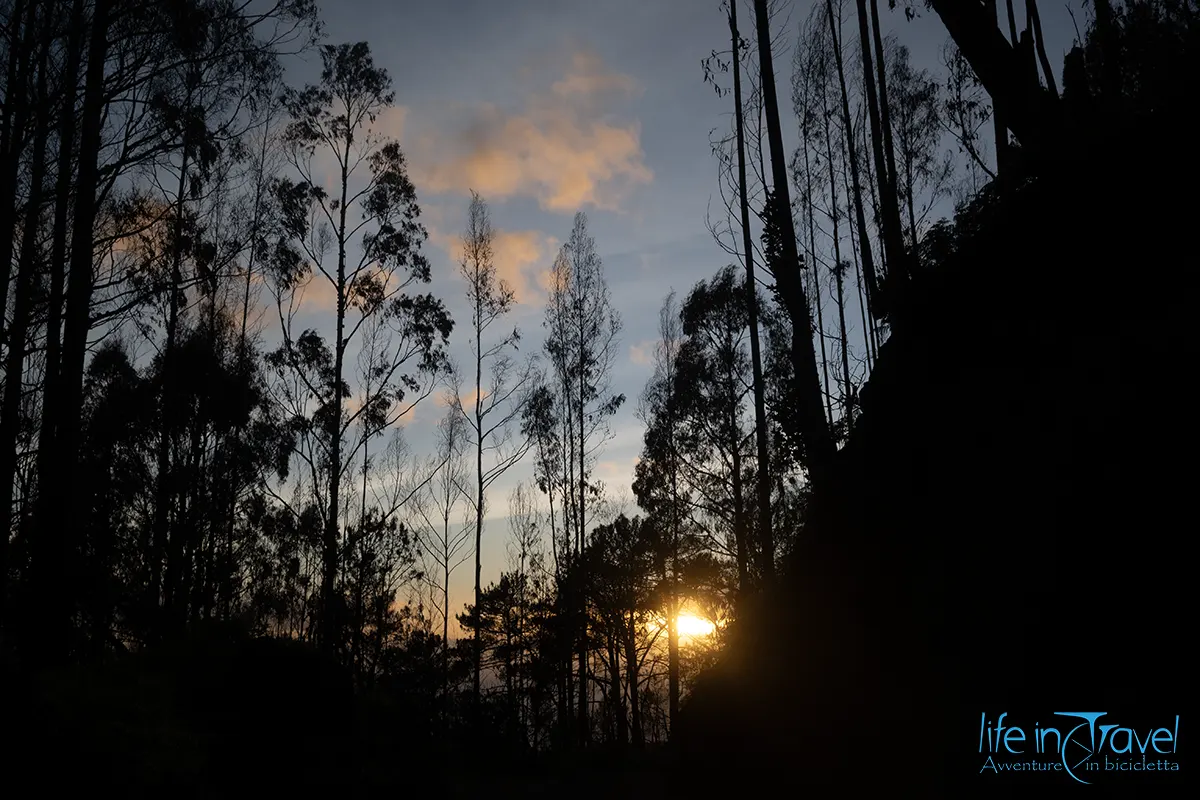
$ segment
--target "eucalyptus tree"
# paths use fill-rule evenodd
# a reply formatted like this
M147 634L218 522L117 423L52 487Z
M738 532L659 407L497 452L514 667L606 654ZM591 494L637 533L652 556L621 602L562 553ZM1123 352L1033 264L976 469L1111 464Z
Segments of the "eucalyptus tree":
M575 560L573 604L577 620L578 676L578 742L585 745L589 737L588 706L586 565L579 559L586 549L589 499L599 496L603 488L592 478L597 455L611 435L609 420L626 398L612 390L612 369L615 363L621 320L611 301L601 259L596 252L594 239L588 234L586 217L581 211L575 215L572 233L560 250L551 271L551 291L544 320L548 334L544 345L552 370L564 434L563 489Z
M474 509L475 605L481 607L482 544L487 492L491 485L524 457L531 445L531 439L518 428L532 372L530 363L521 364L514 357L519 346L520 332L516 327L495 334L491 331L516 304L515 294L509 283L499 276L495 259L495 234L486 202L476 193L472 193L467 226L461 240L460 275L466 286L466 297L470 308L469 335L474 377L471 399L463 400L461 376L454 375L454 404L464 421L475 457L474 487L467 497ZM479 627L482 616L475 614L473 698L477 710L481 695L482 646Z
M431 280L430 265L420 249L427 237L404 155L397 141L385 138L375 128L378 118L395 101L389 74L375 64L366 42L321 46L322 72L318 83L284 93L284 105L292 120L284 131L287 159L295 175L278 179L273 191L280 208L282 232L272 257L272 279L284 342L270 360L281 379L278 396L294 420L295 429L313 446L300 450L322 513L321 643L325 649L335 650L341 637L336 589L339 567L343 480L357 453L370 439L408 413L431 392L437 375L444 369L444 347L453 323L439 299L410 291ZM371 377L355 391L347 379L347 353L369 319L382 323L388 335L360 378ZM316 283L332 316L333 333L330 341L314 327L295 330L300 301L311 282ZM327 167L333 173L331 187L323 185Z

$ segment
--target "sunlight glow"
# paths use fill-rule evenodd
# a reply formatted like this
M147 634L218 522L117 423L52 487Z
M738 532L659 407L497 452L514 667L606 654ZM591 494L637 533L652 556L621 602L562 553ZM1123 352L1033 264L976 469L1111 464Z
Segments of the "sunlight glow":
M701 617L689 614L683 614L678 617L678 632L681 637L701 637L711 635L716 627L714 623Z

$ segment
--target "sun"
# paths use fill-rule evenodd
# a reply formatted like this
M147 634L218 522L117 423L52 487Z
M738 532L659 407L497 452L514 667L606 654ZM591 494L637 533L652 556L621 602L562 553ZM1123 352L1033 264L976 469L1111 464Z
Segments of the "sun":
M708 636L714 632L715 628L715 623L701 617L690 614L681 614L677 620L677 629L680 636L692 638Z

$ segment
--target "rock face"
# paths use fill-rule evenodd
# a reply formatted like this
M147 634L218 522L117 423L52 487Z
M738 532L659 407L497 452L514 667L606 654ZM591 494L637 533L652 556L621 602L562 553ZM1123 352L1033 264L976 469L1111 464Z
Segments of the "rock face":
M1120 147L1120 173L1103 161L1103 147L960 221L953 249L915 281L911 312L884 348L863 398L863 416L840 460L839 490L814 500L812 515L787 566L785 588L745 614L739 641L685 710L681 743L686 761L735 764L740 780L846 789L850 786L971 797L987 790L979 774L980 714L1031 715L1027 727L1069 707L1173 719L1183 699L1184 572L1196 423L1190 404L1177 402L1193 335L1187 320L1194 296L1194 206L1175 201L1170 184L1195 185L1195 157L1162 150L1145 130L1109 137L1105 147ZM1031 783L1003 783L1009 793Z

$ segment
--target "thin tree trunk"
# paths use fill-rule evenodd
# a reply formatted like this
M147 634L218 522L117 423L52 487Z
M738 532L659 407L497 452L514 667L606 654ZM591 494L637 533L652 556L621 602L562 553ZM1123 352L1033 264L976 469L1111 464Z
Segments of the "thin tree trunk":
M872 45L865 0L857 0L861 62L871 131L870 138L879 188L881 213L880 227L884 254L884 273L895 273L894 277L899 279L905 276L903 261L903 249L900 239L901 230L893 181L888 171L884 152L880 106L872 63ZM873 263L866 267L868 285L879 286ZM878 296L872 295L872 300L878 300Z
M612 693L612 702L611 706L616 723L616 742L623 747L628 744L629 738L628 721L626 716L624 698L620 673L620 664L618 644L615 632L610 632L608 638L610 689Z
M866 359L868 372L873 369L873 356L870 339L870 329L866 309L859 255L856 248L851 246L850 250L855 269L856 286L860 316L864 340L864 351ZM847 198L852 196L852 186L849 174L848 159L842 158L842 178ZM850 237L853 242L855 232L852 218L848 220L848 224L851 229Z
M867 283L867 303L873 317L881 316L877 301L878 295L878 286L863 207L859 165L853 135L853 128L843 64L841 41L831 0L827 0L827 13L841 98L843 122L846 134L850 138L848 150L854 194L854 203L862 264ZM885 188L881 183L879 195L885 194ZM871 79L867 70L868 84Z
M450 563L451 555L447 547L443 564L443 633L442 650L443 694L443 725L448 724L450 717L450 648L448 635L449 623L449 601ZM444 527L444 542L449 542L449 504L447 501L446 511L443 517Z
M42 423L39 431L37 465L38 483L38 497L34 517L39 520L49 518L50 506L54 493L49 485L53 478L55 458L55 436L61 391L61 334L66 272L68 230L73 170L77 94L75 90L82 57L83 26L83 0L76 0L72 8L68 32L67 53L61 81L70 89L64 90L60 111L58 166L55 191L55 212L52 235L52 249L49 267L50 281L46 314L45 384L42 399ZM148 540L143 545L143 552L148 551Z
M1058 93L1053 68L1046 52L1039 11L1036 0L1026 0L1027 17L1035 39L1037 53L1046 81L1049 92L1057 99Z
M809 251L812 262L810 270L812 288L817 314L817 324L821 353L824 397L828 423L832 426L833 416L828 365L828 357L826 345L826 336L823 325L823 312L820 287L819 268L815 245L815 227L811 166L808 147L803 145L806 182L807 223L809 238Z
M588 651L588 608L586 544L586 432L585 427L586 397L586 376L584 330L588 322L580 312L578 322L580 334L578 374L579 394L577 401L579 432L579 525L577 533L579 538L579 591L580 629L578 663L580 691L578 711L580 744L586 746L589 740L587 663Z
M34 280L39 260L37 236L41 229L43 195L49 122L44 109L47 104L48 56L51 26L47 20L45 35L36 66L38 76L34 100L39 112L35 117L35 131L30 165L29 192L23 224L21 248L15 285L13 316L8 333L3 399L0 408L0 483L4 493L0 500L0 621L3 617L7 570L7 545L12 523L14 482L17 474L21 402L27 339L33 311ZM0 306L0 319L6 309Z
M746 517L742 492L740 438L733 416L736 409L736 400L730 396L730 424L729 441L732 465L731 486L733 505L733 521L740 592L744 594L751 589L751 579L749 571L749 557L746 530Z
M674 413L672 408L670 422L671 437L670 444L672 510L671 514L670 569L668 588L668 688L669 736L675 735L679 712L681 684L680 653L678 625L679 605L679 544L681 523L680 519L678 478L679 474L679 459L676 441L676 431ZM673 365L672 376L676 373Z
M889 190L893 203L899 203L896 184L897 176L886 77L886 59L878 9L878 0L871 0L871 17L876 58L875 63L879 86L880 117L887 172L890 180ZM900 241L898 212L896 217L897 243Z
M32 40L37 3L30 0L16 0L9 18L8 56L5 89L4 113L0 115L0 204L0 263L3 267L3 278L0 282L0 345L10 338L8 331L3 329L3 317L8 307L9 278L11 269L17 215L16 198L17 182L25 140L28 116L37 104L26 101L24 90L27 82L24 70L33 66L26 61L28 49L27 42Z
M475 309L476 367L475 416L477 476L475 535L475 569L474 596L475 608L473 646L473 703L476 722L480 721L482 652L481 627L482 618L481 609L482 596L481 581L481 541L483 525L484 481L483 467L482 368L482 297L478 289L478 262L476 262L476 305Z
M322 615L319 642L326 653L335 654L341 635L341 624L335 588L339 566L339 524L342 459L341 454L341 423L343 403L342 390L345 348L345 321L347 301L346 273L348 168L348 158L342 160L340 182L341 194L337 235L338 249L336 307L335 362L331 389L333 407L328 431L330 454L329 501L323 544L322 599ZM352 144L349 127L347 127L345 145L347 154Z
M771 38L766 0L755 0L756 21L760 69L771 159L773 190L783 249L783 261L775 278L791 318L793 330L792 358L797 396L800 427L805 445L805 457L810 479L816 485L824 484L835 454L835 448L822 408L820 386L812 335L812 322L808 304L800 279L800 259L791 216L791 206L787 172L787 157L783 148L780 119L771 51Z
M626 683L629 692L632 730L632 740L635 748L640 749L644 748L645 740L639 694L640 681L636 648L636 625L635 612L630 609L627 618L623 615L623 620L627 619L627 626L624 632L626 670L627 674Z
M845 320L845 304L843 287L846 262L840 262L834 271L837 290L837 303L842 344L841 349L841 357L843 373L843 419L846 437L848 437L853 420L854 395L848 355L849 349L849 342Z
M758 474L757 487L759 533L761 549L760 569L764 582L770 585L774 580L774 541L771 518L769 460L763 374L758 321L758 299L751 234L745 158L744 113L741 88L740 61L740 36L737 25L736 11L737 3L730 4L729 22L733 46L734 91L739 185L739 200L745 258L747 303L750 335Z
M914 179L912 165L912 158L905 157L906 183L906 200L914 265L919 267L918 234L915 213L915 206L913 186Z
M182 530L169 530L175 493L170 454L178 408L176 403L174 373L179 310L179 294L182 290L182 248L184 224L184 212L191 141L184 134L175 210L175 224L168 306L168 315L161 367L161 395L159 405L160 430L157 451L157 465L150 604L158 603L158 570L163 569L162 586L163 622L168 624L174 618L183 549ZM164 551L166 555L165 570L162 564ZM159 629L159 636L166 631Z
M76 202L73 211L71 260L66 289L66 309L61 372L61 402L57 408L54 464L47 477L53 496L47 498L46 513L38 520L31 566L31 579L38 608L29 621L36 627L30 638L42 644L33 648L42 662L62 661L70 656L71 625L78 588L72 581L63 582L60 576L75 574L79 531L82 525L83 510L67 496L78 477L83 399L83 381L88 335L91 326L90 307L93 288L93 228L96 212L96 190L99 180L99 156L104 118L104 77L108 48L109 0L96 0L89 39L84 101L80 139Z
M263 202L262 194L265 183L266 159L268 144L268 134L264 130L259 157L255 186L254 213L251 225L252 233L247 263L240 322L238 354L239 376L243 386L242 400L244 409L248 412L250 401L248 324L253 277L258 252L257 248ZM234 468L231 478L228 517L223 546L225 563L221 575L222 618L228 619L232 612L233 600L234 570L233 543L235 538L237 501L240 490L238 479L238 470ZM237 442L241 440L244 429L240 415L231 440Z
M1005 111L1003 107L997 107L993 103L993 122L996 151L996 173L998 177L1008 175L1009 154L1010 148L1008 138L1007 120ZM1019 41L1013 6L1013 0L1006 0L1008 24L1013 48L1017 45ZM986 0L990 12L995 23L999 27L999 14L996 0Z
M840 243L840 209L838 204L834 163L833 137L829 125L830 114L827 103L823 100L823 116L830 189L830 215L832 226L834 254L834 266L832 270L836 280L836 303L838 311L843 379L842 396L842 425L847 436L851 419L852 391L848 362L848 338L846 333L844 309L844 298L841 273L843 268ZM847 131L846 137L853 146L853 131ZM843 161L847 150L843 149Z
M878 194L873 171L866 169L866 192L872 203L873 214L878 218L879 208L876 198ZM870 347L874 358L878 359L878 334L877 329L879 324L873 315L868 313L867 318L870 334ZM865 131L867 127L866 110L860 107L858 117L858 130ZM859 141L856 136L854 142L855 153L859 154ZM867 295L867 302L869 308L869 286L865 286L864 291ZM857 223L854 227L856 235L859 235ZM846 190L852 193L852 186Z

